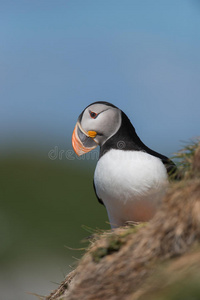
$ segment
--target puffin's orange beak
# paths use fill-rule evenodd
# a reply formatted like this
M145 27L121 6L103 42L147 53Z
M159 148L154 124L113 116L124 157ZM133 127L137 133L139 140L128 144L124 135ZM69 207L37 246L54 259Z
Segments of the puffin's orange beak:
M77 122L72 135L72 145L75 152L78 156L80 156L96 148L98 145L94 140L95 137L97 133L94 131L90 131L86 132L81 126L79 122Z

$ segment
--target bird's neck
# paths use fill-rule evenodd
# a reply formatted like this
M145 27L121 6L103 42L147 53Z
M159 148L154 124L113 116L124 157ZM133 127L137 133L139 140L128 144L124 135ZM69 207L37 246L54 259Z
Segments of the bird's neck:
M122 112L122 122L120 127L116 134L115 134L106 141L100 148L100 157L104 154L111 149L126 150L134 150L139 151L144 150L147 148L140 139L136 133L135 129L126 115Z

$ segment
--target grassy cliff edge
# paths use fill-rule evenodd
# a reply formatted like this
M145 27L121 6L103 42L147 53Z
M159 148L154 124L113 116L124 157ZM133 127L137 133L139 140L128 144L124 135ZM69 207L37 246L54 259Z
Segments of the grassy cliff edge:
M169 189L163 201L162 206L151 221L147 224L131 224L125 227L95 235L91 241L90 245L86 252L80 261L76 269L71 272L61 284L59 288L43 299L50 300L56 299L69 300L81 299L84 300L119 300L123 299L128 300L143 300L147 299L158 300L174 299L172 300L196 299L200 299L200 288L198 280L200 273L200 153L200 142L198 141L188 146L177 154L180 162L179 173L181 181L171 180Z

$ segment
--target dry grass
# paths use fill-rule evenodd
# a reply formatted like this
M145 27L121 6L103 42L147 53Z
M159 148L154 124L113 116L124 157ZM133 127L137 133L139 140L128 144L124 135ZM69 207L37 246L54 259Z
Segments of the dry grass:
M198 142L186 147L186 148L178 154L181 165L179 171L182 177L182 181L177 181L171 182L170 187L164 199L162 207L148 224L141 225L132 225L112 231L106 232L93 238L90 246L75 270L66 277L66 279L56 291L46 298L46 300L58 299L69 300L81 299L84 300L117 300L125 299L130 300L143 299L177 299L170 296L172 298L165 298L163 293L167 294L167 287L174 284L185 278L190 273L194 265L200 266L199 241L200 243L200 143Z

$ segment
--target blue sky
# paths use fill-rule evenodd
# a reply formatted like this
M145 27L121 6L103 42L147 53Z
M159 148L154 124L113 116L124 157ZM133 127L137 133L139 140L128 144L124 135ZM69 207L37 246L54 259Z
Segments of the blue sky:
M170 155L182 146L182 141L186 141L200 134L200 124L199 119L200 107L200 3L196 0L82 0L45 0L13 1L8 0L0 2L0 97L1 101L0 120L0 127L1 145L8 148L11 140L23 144L38 143L52 147L59 145L64 148L70 146L71 134L77 118L81 112L89 103L100 100L108 101L118 106L128 115L142 140L150 147L165 154Z

